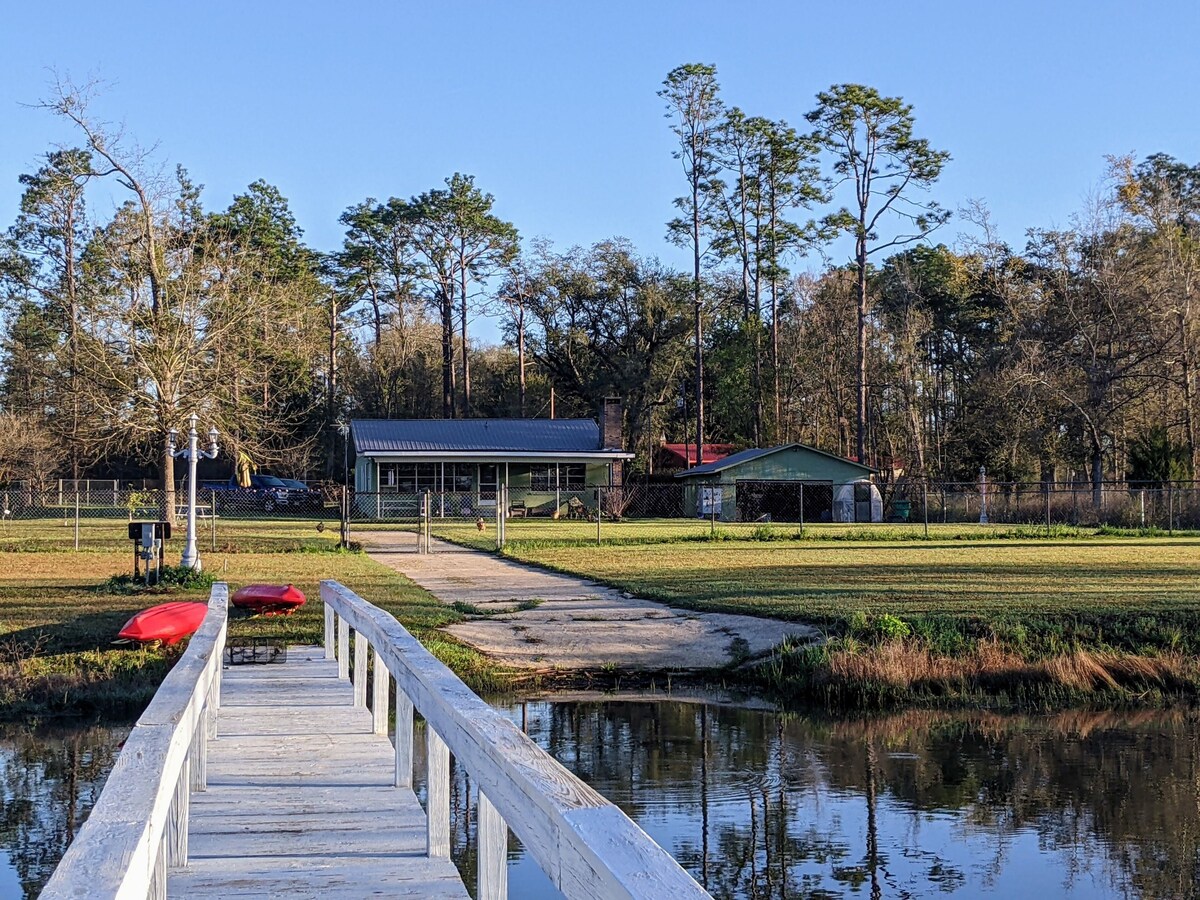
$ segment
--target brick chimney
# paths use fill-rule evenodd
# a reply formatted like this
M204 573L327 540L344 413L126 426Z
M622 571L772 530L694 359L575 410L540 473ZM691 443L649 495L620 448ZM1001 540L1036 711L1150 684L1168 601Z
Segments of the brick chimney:
M601 450L623 450L623 403L618 397L607 397L602 400L598 418ZM611 486L620 486L623 482L623 462L618 460L611 465Z
M623 450L623 408L622 401L615 397L606 397L602 401L598 419L601 445L600 449L609 450Z

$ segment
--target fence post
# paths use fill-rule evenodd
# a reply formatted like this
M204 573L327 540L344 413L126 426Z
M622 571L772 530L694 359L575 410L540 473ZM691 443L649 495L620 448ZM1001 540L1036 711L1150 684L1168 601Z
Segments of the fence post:
M928 496L928 488L927 483L922 481L922 501L924 525L924 536L927 540L929 536Z
M339 515L340 521L339 525L340 545L343 549L348 549L347 518L348 497L347 490L347 486L343 484L340 492Z
M496 516L496 550L502 550L504 546L504 532L507 503L507 485L499 485L497 489Z
M1168 493L1168 534L1173 535L1173 482L1169 482L1167 491Z
M601 531L602 509L603 505L602 500L602 496L603 488L597 486L596 493L596 540L598 547L602 542Z
M986 471L985 467L981 466L979 472L979 489L981 505L980 507L979 522L980 526L989 524L988 511L987 491L988 487Z
M210 491L210 528L211 544L210 551L215 553L217 549L217 503L216 492L215 489Z
M799 514L800 536L803 537L805 524L804 515L804 482L799 482Z
M74 524L74 548L77 552L80 548L80 500L79 491L77 485L75 495Z

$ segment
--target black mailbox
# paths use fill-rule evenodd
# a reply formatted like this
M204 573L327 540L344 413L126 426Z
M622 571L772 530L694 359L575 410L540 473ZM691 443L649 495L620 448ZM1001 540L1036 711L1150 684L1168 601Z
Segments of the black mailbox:
M139 541L148 538L150 543L155 539L168 540L171 536L171 523L167 521L130 522L128 526L128 536L130 540Z

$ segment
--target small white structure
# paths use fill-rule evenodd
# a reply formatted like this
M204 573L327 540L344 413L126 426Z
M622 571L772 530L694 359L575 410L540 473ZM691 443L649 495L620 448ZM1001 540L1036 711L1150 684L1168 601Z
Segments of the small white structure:
M834 486L833 517L835 522L844 523L867 522L883 522L883 502L879 489L870 481L865 479Z

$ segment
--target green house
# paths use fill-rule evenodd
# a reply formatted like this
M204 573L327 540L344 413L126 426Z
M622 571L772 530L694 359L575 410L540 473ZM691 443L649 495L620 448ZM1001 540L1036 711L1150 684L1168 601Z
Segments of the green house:
M359 517L390 518L416 515L423 494L431 493L436 515L471 517L494 514L500 487L507 487L511 505L522 514L559 516L567 513L568 504L596 505L596 488L620 483L620 464L634 456L621 448L620 407L615 402L601 411L601 423L588 419L467 419L355 420L351 424L356 461L353 477Z
M848 522L881 521L882 503L878 489L871 481L874 469L798 442L768 448L752 448L679 473L674 476L685 484L684 509L687 515L729 521Z

